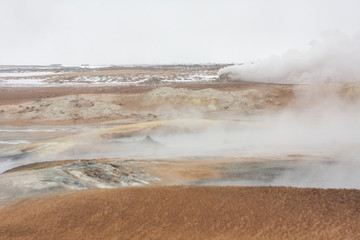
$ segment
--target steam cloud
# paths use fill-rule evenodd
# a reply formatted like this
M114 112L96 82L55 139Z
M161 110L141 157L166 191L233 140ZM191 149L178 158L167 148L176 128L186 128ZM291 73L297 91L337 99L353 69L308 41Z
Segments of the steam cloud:
M360 80L360 34L350 37L339 31L329 31L323 34L320 41L311 41L309 50L305 52L300 52L296 50L290 50L281 56L274 55L254 63L249 63L231 66L221 69L218 73L220 77L225 75L232 80L240 81L275 83L318 83L341 82L354 82Z

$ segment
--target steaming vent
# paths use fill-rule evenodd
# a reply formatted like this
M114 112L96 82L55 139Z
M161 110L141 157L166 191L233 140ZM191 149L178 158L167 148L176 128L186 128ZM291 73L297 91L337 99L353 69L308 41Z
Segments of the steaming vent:
M148 135L140 142L143 144L155 146L158 146L163 145L161 143L155 140L151 137Z

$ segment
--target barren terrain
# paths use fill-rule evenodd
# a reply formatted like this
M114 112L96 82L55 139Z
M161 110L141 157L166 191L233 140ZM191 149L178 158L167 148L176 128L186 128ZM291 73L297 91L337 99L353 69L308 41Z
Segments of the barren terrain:
M80 192L76 194L60 195L23 201L1 210L0 234L2 239L183 239L345 239L359 239L360 206L359 202L360 192L356 190L330 190L263 187L250 188L232 187L190 187L163 187L129 188Z
M37 68L11 67L0 72L0 167L0 231L0 239L249 239L359 239L359 181L360 167L358 160L360 145L359 113L360 87L358 83L302 85L231 82L216 75L221 65L189 66L110 67L98 69L68 68L56 66Z

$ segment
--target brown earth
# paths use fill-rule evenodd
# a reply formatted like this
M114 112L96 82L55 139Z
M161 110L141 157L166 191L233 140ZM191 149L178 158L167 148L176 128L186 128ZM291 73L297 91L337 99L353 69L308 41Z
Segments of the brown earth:
M207 187L179 186L172 187L123 188L110 190L85 191L73 194L51 196L38 199L26 200L4 208L0 209L0 239L159 239L360 239L360 191L356 190L308 189L302 189L278 187Z
M33 163L13 168L6 171L3 173L12 173L22 171L36 170L65 165L74 162L87 162L91 161L104 162L132 162L130 163L142 171L157 177L162 180L159 183L155 182L154 185L173 185L180 184L187 182L218 178L223 177L225 173L223 167L227 164L243 161L241 162L257 161L264 160L259 158L240 158L218 157L178 157L176 158L172 157L169 161L168 157L163 159L159 158L134 157L130 160L127 158L96 159L76 160L54 161ZM269 161L269 158L265 159Z
M195 83L191 84L172 84L171 87L150 85L125 87L78 87L68 88L62 87L54 88L50 87L36 88L6 88L0 89L0 123L4 125L26 125L30 124L45 125L90 124L120 120L140 121L149 120L182 118L195 115L202 115L208 118L215 118L210 114L238 114L243 115L252 112L271 111L284 108L290 101L293 96L291 87L283 85L276 85L237 83L220 84L216 83L208 84Z
M178 187L127 188L78 192L74 194L49 196L49 197L28 199L0 209L0 239L360 239L360 190L334 190L258 187ZM298 96L299 92L294 90L296 86L272 84L237 82L220 83L216 82L199 83L150 84L138 86L55 87L27 88L0 88L0 118L6 114L14 116L1 122L2 125L23 125L96 124L114 120L125 120L129 119L129 123L161 120L161 114L167 114L168 109L159 108L165 103L173 100L173 106L196 105L201 112L218 112L221 116L227 112L278 110L286 107ZM219 163L213 163L209 161L195 163L190 161L179 166L174 163L161 161L148 165L145 161L140 164L150 173L159 176L169 184L176 184L180 178L190 181L216 176L220 173L216 170ZM215 93L222 97L231 92L241 93L247 90L254 90L255 95L247 97L250 105L245 107L238 105L239 101L232 101L233 105L225 105L221 98L215 99L209 98L200 102L192 91L194 98L182 97L182 93L186 90L197 91L206 89L217 90L226 94ZM170 87L181 92L176 99L167 96L162 99L156 96L151 104L143 105L138 99L146 99L147 94L160 87ZM337 86L342 96L357 102L360 95L360 85ZM114 75L119 74L114 72L68 74L64 77L75 77L85 75ZM65 97L68 105L56 109L58 97ZM112 109L108 115L96 111L108 106ZM313 86L303 85L300 94L309 92ZM29 167L33 169L43 168L44 165L35 164ZM46 168L60 163L46 163ZM95 108L94 113L82 111ZM313 98L308 98L308 104L313 104ZM212 105L216 106L216 110L207 107ZM207 96L214 91L203 92ZM320 92L313 95L319 98Z
M227 91L225 90L248 89L254 87L254 86L266 89L270 89L274 86L278 86L275 84L254 83L240 82L219 83L215 82L200 83L193 82L195 83L173 83L156 85L146 84L148 85L122 86L95 86L85 87L83 86L79 87L73 86L65 87L67 86L51 87L0 87L0 105L20 103L30 101L39 98L43 99L62 96L78 94L125 94L130 93L130 94L147 92L147 91L155 89L161 86L170 86L174 88L186 88L196 90L207 88L210 88ZM281 85L285 87L289 85Z

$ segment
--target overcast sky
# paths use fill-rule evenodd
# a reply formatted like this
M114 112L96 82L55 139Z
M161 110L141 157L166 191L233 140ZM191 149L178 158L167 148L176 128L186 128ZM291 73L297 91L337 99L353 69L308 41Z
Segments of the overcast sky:
M350 36L360 32L360 1L356 0L235 0L95 0L0 0L0 64L51 64L55 63L70 64L162 64L185 63L237 63L255 60L273 54L281 54L290 49L307 49L310 41L318 38L322 32L331 29L337 29Z

